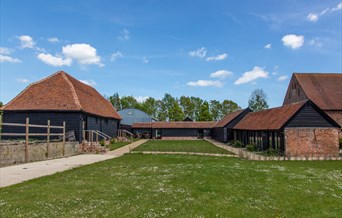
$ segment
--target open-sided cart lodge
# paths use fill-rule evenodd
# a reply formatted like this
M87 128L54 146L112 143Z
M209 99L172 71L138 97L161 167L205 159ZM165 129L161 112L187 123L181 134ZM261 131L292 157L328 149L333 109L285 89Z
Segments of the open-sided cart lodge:
M107 100L92 87L79 81L63 71L59 71L46 78L31 84L12 100L1 108L3 112L3 123L25 123L28 117L31 124L46 125L49 119L52 125L61 126L65 120L67 132L73 131L77 141L82 141L82 130L90 130L99 131L111 137L116 137L121 118L111 103ZM2 131L8 133L12 133L25 132L24 127L16 126L3 126ZM35 133L46 133L46 129L36 128L29 131ZM6 136L5 139L11 136Z
M240 110L226 115L222 120L214 122L179 121L175 122L147 122L133 123L131 129L134 134L152 139L198 139L209 137L225 143L234 140L238 140L245 144L255 144L262 150L272 148L283 153L296 155L317 154L326 154L337 155L339 151L338 133L341 137L342 109L342 74L309 74L295 73L293 75L286 94L283 106L258 112L253 112L249 109ZM51 125L62 125L66 120L66 131L74 131L77 140L81 142L83 130L92 131L100 131L112 137L116 137L121 118L112 105L92 87L81 82L62 71L60 71L50 76L30 85L11 101L2 107L3 113L3 122L10 123L25 123L26 118L30 118L30 123L46 125L47 121L51 119ZM3 126L2 132L21 132L20 127L11 126L7 127Z

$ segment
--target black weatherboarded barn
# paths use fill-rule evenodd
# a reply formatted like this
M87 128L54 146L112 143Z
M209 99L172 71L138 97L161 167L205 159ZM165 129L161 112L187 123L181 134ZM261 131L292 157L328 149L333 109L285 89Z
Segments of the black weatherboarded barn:
M79 81L63 71L60 71L52 75L37 82L31 84L17 96L1 108L3 111L3 123L25 123L27 117L32 124L46 125L48 120L54 125L61 126L64 120L66 123L66 131L74 131L76 140L81 141L82 137L83 123L85 130L98 130L112 137L116 137L121 118L109 101L108 101L92 87ZM7 126L3 126L2 132L13 133L19 133L24 131L23 127ZM47 129L33 129L29 132L43 133Z

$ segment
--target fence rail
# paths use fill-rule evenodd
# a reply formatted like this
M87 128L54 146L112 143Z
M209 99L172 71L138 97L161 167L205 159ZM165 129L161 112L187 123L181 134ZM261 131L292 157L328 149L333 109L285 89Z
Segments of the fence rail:
M25 133L6 133L0 132L0 137L5 136L25 136L25 142L26 140L25 147L25 162L29 162L28 152L29 136L46 136L47 142L47 154L49 155L50 136L62 136L63 146L63 156L65 155L66 127L66 123L64 120L63 125L64 126L51 126L50 124L50 120L47 121L47 125L43 125L31 124L29 122L29 118L26 118L26 122L25 124L19 123L0 123L0 124L2 130L2 126L14 126L25 127ZM30 128L46 128L48 132L44 133L30 133ZM51 133L50 129L62 129L62 133Z

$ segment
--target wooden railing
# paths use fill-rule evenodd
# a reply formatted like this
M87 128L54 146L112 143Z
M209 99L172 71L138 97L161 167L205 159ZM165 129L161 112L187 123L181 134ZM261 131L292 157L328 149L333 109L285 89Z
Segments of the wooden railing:
M25 124L19 123L0 123L2 130L2 126L10 126L25 127L25 133L8 133L0 132L0 138L3 136L25 136L25 142L26 140L25 147L25 160L27 163L29 159L28 156L28 151L29 137L32 136L46 136L47 144L47 152L49 155L49 151L50 137L53 136L60 136L62 137L63 145L63 157L65 154L65 138L66 122L63 122L63 126L53 126L50 124L50 120L47 121L47 125L42 125L30 124L29 122L29 118L26 118L26 122ZM30 128L45 128L47 129L46 133L30 133ZM62 133L51 133L51 129L62 129Z

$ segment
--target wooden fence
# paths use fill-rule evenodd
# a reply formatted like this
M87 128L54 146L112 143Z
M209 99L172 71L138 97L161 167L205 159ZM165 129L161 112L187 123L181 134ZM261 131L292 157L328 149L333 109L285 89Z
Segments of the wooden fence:
M66 126L66 122L63 122L63 126L53 126L50 124L50 120L47 121L47 125L42 125L30 124L29 122L29 118L26 118L26 122L25 124L19 123L0 123L2 130L2 126L12 126L25 127L25 133L6 133L0 132L0 138L3 136L25 136L25 142L26 140L25 147L25 161L28 162L28 153L29 137L32 136L46 136L47 144L47 153L49 153L50 136L62 136L63 146L63 157L65 154L65 144ZM30 133L30 128L45 128L47 129L46 133ZM62 129L62 133L51 133L50 129Z

